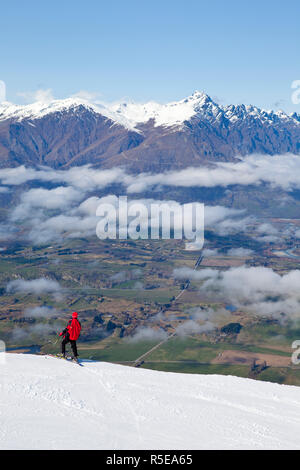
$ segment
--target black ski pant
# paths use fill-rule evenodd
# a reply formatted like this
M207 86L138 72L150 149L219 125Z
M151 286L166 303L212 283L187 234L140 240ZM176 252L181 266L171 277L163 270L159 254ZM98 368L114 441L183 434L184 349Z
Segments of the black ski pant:
M78 356L76 340L72 340L68 337L64 337L64 338L61 345L62 347L62 354L65 355L65 351L66 345L67 344L70 342L72 349L74 358Z

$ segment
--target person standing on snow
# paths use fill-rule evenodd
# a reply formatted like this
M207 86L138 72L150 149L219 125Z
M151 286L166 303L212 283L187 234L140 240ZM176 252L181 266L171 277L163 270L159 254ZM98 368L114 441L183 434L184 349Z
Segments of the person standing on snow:
M73 312L72 315L72 319L70 319L67 326L59 335L59 336L63 336L63 340L61 345L62 349L62 355L64 358L66 354L65 350L66 344L70 342L72 348L73 354L74 359L77 360L78 356L77 347L76 341L78 340L80 333L81 329L81 325L79 321L78 320L78 316L77 312Z

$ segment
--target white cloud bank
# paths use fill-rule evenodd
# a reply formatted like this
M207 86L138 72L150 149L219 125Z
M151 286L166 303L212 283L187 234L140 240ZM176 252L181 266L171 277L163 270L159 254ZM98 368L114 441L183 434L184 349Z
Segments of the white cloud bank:
M39 188L30 189L21 195L19 203L11 213L10 220L15 226L0 228L0 236L3 232L3 239L9 238L16 230L19 222L24 228L29 227L29 239L35 244L59 241L66 237L80 237L93 235L97 224L96 209L100 202L116 203L117 199L113 194L101 199L90 193L105 189L116 183L131 195L153 187L165 185L186 187L195 186L201 187L228 186L234 184L244 185L266 183L288 190L300 188L300 156L296 155L263 156L253 155L236 162L218 163L213 167L189 168L183 170L156 174L147 174L131 175L121 168L114 168L107 170L94 169L89 165L62 170L55 170L44 167L37 169L21 167L0 169L0 181L6 188L30 182L50 183L57 186L51 189ZM220 236L246 231L255 220L239 210L218 206L205 206L205 227L213 228ZM270 224L264 224L255 229L257 242L278 242L282 235ZM163 202L152 199L131 200L134 202L142 202L148 205L152 202ZM179 204L175 201L162 201L168 204ZM191 244L186 248L193 249L198 247Z
M270 268L264 267L249 267L243 266L225 270L209 269L202 269L198 271L185 267L174 270L173 274L175 278L182 279L189 279L203 281L200 290L208 294L212 294L214 298L229 302L239 307L261 316L272 316L278 319L283 320L288 317L293 320L300 319L300 270L294 270L290 271L286 274L281 275L277 273Z
M116 208L119 218L127 207L119 208L119 198L113 194L102 197L93 196L86 198L86 190L76 189L72 186L59 186L53 189L37 188L31 189L21 194L20 202L10 213L11 230L17 230L19 226L26 229L26 235L33 244L40 244L62 240L66 238L72 238L92 236L96 234L96 226L100 219L95 213L100 204L111 204ZM212 227L221 235L245 231L254 220L250 217L244 217L244 211L220 206L205 206L205 228ZM171 209L179 209L182 214L182 205L176 201L170 200L140 199L128 199L128 210L134 204L142 204L147 210L145 216L148 220L148 225L152 227L157 226L157 220L151 217L151 204L165 204ZM183 227L181 217L177 218L175 210L174 218L171 225L174 229ZM189 213L192 221L192 204L186 204L185 213ZM184 228L190 228L187 219ZM5 227L4 234L9 233Z
M44 306L38 306L34 307L29 307L24 310L24 317L43 318L49 318L58 316L58 312L55 308Z
M296 188L300 188L300 155L287 154L283 155L268 156L264 155L252 155L238 161L232 162L219 162L211 167L207 167L187 168L183 170L150 175L151 174L143 174L138 176L131 181L127 178L127 189L129 193L141 192L151 187L159 185L182 187L202 187L211 188L216 186L227 187L231 185L257 185L263 183L268 183L274 187L278 187L288 191Z
M186 169L155 174L143 173L136 175L128 174L123 168L114 168L106 170L96 169L88 165L77 167L73 167L67 170L55 170L44 167L37 169L22 167L0 169L0 181L6 185L16 185L35 180L60 183L65 183L78 189L88 191L106 187L114 182L124 185L128 193L139 193L155 186L198 187L212 188L217 186L226 187L233 185L258 185L262 183L268 183L273 187L278 187L288 191L300 187L300 155L286 154L273 156L263 155L252 155L233 162L217 162L209 167L186 168Z
M51 294L55 296L60 295L62 291L62 289L60 285L57 281L51 280L44 278L36 278L38 279L26 280L22 279L18 279L11 281L7 284L6 291L9 293L21 293L38 295L45 294Z

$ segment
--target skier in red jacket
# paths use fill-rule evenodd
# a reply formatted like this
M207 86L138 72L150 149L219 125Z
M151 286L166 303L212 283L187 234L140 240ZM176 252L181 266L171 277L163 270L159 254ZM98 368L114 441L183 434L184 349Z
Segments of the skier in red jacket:
M81 325L79 321L78 320L78 316L77 312L73 312L72 317L73 318L69 320L67 327L58 335L63 336L63 340L61 345L62 347L62 356L65 357L65 350L66 344L70 342L72 349L73 353L73 357L76 361L78 356L78 355L76 342L79 337L81 329Z

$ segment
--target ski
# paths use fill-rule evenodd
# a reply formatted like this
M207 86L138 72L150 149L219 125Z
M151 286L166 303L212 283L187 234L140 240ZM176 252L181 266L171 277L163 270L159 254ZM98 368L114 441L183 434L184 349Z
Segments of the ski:
M46 354L46 356L53 357L57 359L62 359L66 360L70 362L72 362L82 367L83 367L83 364L82 364L77 360L74 358L70 356L65 356L65 357L61 355L57 354Z
M83 364L80 363L78 359L72 358L71 357L71 362L73 362L82 367L83 367Z
M54 354L48 353L44 355L46 356L53 357L57 359L67 359L67 357L65 357L59 354Z
M82 367L84 366L79 362L78 358L76 358L73 356L70 357L66 358L69 360L70 360L70 361L75 363Z

